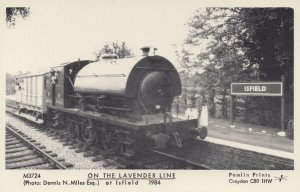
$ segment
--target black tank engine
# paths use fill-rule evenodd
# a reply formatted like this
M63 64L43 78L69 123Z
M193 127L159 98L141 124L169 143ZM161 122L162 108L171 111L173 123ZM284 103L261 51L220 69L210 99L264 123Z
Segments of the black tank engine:
M90 145L96 145L111 153L117 153L128 157L132 157L138 152L144 151L153 147L160 148L171 146L181 147L187 141L191 138L199 136L205 138L207 131L205 127L198 127L198 119L188 120L172 117L170 110L174 97L181 94L181 84L178 72L169 60L163 57L151 53L152 49L146 46L143 50L143 56L118 59L116 55L105 55L97 61L81 60L52 67L49 73L43 75L43 86L41 86L43 94L43 110L36 113L37 118L43 118L46 125L57 129L66 129L70 132L70 137L80 139ZM21 101L18 102L23 105L20 110L27 106ZM22 82L23 77L19 77L16 82Z

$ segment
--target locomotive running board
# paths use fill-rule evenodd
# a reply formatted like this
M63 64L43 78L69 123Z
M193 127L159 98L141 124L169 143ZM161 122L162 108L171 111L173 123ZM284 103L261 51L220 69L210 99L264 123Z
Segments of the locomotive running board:
M48 106L48 108L64 112L66 113L80 116L97 120L107 123L119 126L127 127L133 129L138 129L138 126L134 124L129 122L128 119L126 122L126 120L119 117L114 116L107 114L97 112L89 111L83 111L79 109L75 108L65 108L54 106Z
M149 122L147 123L143 121L130 121L129 119L102 113L90 111L83 111L79 109L75 108L64 108L56 106L48 106L48 108L68 113L69 114L77 115L101 121L110 124L124 127L136 130L140 129L142 127L144 128L148 128L154 125L163 123L163 119L162 118L162 122L155 122L151 123ZM197 119L189 120L185 120L179 119L176 121L172 122L172 126L183 127L184 124L187 127L197 127Z

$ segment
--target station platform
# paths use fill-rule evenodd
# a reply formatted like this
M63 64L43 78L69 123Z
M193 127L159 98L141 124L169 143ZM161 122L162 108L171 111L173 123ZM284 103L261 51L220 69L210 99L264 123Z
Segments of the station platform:
M278 136L277 133L281 131L279 128L273 128L265 126L261 126L245 123L238 122L234 122L234 127L231 126L230 120L226 120L217 118L213 118L209 117L209 122L207 139L210 138L210 140L215 141L220 144L225 143L223 144L229 143L232 145L236 145L237 148L244 146L248 146L250 148L256 147L257 148L259 147L266 151L271 150L275 150L279 152L277 153L284 152L294 154L294 140L290 139L285 136ZM188 117L183 114L178 114L179 118L185 119ZM194 114L194 118L196 118Z
M230 121L226 120L210 118L209 123L208 133L208 137L225 140L238 143L250 145L260 147L276 150L292 153L294 152L294 141L283 136L278 136L276 133L280 131L279 129L262 126L258 126L249 124L239 123L238 122L234 123L235 127L233 129L230 125ZM237 143L237 147L239 147L238 145Z

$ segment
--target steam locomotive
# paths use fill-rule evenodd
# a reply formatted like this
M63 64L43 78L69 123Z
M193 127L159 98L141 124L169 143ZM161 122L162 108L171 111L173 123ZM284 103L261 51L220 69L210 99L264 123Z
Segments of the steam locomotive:
M172 117L170 110L174 97L181 94L181 82L177 71L170 61L161 56L155 55L155 49L150 47L142 47L142 56L119 59L117 55L111 54L104 55L96 61L86 60L80 60L52 67L48 73L18 77L16 81L18 112L35 115L36 120L43 120L45 126L57 129L66 129L71 138L83 140L87 145L98 146L110 153L133 157L138 153L153 148L180 147L192 138L199 136L203 139L207 136L207 127L199 127L197 119L186 120Z

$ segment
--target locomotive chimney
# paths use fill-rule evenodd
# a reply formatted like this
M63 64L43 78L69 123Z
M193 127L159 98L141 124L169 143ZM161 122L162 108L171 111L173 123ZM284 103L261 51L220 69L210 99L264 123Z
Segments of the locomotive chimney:
M153 47L147 46L141 48L142 52L142 56L154 56L155 55L155 51L158 49Z

